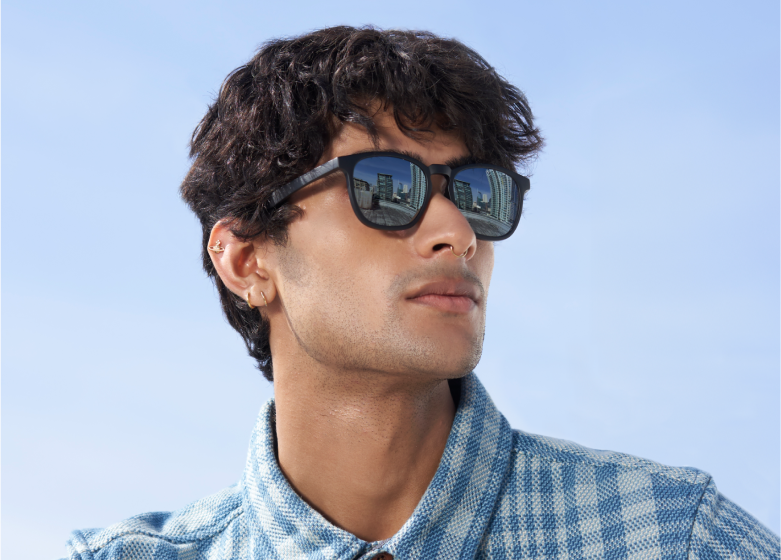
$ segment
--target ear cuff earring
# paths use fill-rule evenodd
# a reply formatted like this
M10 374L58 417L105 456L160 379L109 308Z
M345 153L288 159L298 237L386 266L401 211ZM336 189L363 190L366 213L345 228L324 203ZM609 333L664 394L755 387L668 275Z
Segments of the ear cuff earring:
M208 249L216 253L220 253L225 251L225 248L221 246L221 241L217 240L215 244L212 246L208 246Z

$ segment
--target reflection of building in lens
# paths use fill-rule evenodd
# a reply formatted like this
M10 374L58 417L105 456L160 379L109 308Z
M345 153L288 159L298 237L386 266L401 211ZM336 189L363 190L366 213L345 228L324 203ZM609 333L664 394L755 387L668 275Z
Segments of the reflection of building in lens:
M393 197L393 178L391 174L387 174L377 173L377 180L378 194L381 200L386 200L391 201Z
M455 201L456 207L462 210L472 210L472 204L473 200L472 195L472 190L469 182L458 180L454 180Z
M408 198L409 186L399 181L394 195L394 201L403 202L407 202Z
M409 184L406 184L399 182L399 188L400 186L399 193L398 193L401 200L408 204L409 200Z
M512 201L513 182L511 177L501 172L489 168L486 173L491 190L490 215L504 222L511 222L514 217L514 209Z
M370 190L370 186L369 182L366 181L358 178L354 178L353 181L354 189L357 190L364 191L368 191Z
M487 203L487 197L485 194L478 190L472 207L475 212L480 212L484 211L487 206L486 201Z
M411 183L411 192L409 198L409 203L412 207L417 209L421 208L425 199L426 189L426 179L423 170L416 165L411 163L410 166L412 178Z

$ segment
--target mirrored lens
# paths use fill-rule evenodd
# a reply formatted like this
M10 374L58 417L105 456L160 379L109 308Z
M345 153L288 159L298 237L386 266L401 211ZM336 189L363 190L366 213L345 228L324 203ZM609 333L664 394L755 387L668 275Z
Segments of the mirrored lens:
M520 206L520 191L510 175L498 170L485 168L471 168L459 172L453 179L454 202L468 220L475 233L490 237L500 237L507 234L512 227Z
M356 164L353 174L353 188L357 205L365 218L376 225L385 226L403 226L412 222L424 204L427 189L425 174L421 168L401 158L387 157L373 157L362 160Z

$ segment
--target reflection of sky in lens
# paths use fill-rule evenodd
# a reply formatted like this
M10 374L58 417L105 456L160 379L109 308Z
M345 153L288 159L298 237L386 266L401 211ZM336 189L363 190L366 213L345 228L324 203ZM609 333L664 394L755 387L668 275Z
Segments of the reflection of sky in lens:
M410 166L410 162L402 159L390 157L377 157L363 160L356 165L354 171L354 177L366 181L376 187L378 173L393 175L394 190L398 189L400 182L411 187L412 177Z

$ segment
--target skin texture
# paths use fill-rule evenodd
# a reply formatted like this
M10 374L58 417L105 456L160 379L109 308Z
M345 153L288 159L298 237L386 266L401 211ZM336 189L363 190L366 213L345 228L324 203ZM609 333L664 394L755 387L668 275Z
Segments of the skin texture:
M269 305L259 309L270 321L279 463L290 483L305 500L334 524L369 542L393 536L412 514L437 469L456 413L446 380L471 372L480 358L484 333L486 300L493 263L493 243L477 240L466 219L444 195L444 179L433 176L434 196L416 227L396 233L372 229L359 222L351 208L344 175L337 172L297 192L291 200L303 210L303 217L290 224L288 241L283 248L261 239L242 243L222 224L215 225L209 244L220 240L226 252L211 254L218 273L230 290L262 307L261 290ZM403 135L388 112L380 110L373 117L380 134L376 144L360 125L342 124L321 160L369 150L412 152L425 164L445 163L469 155L459 135L434 128L433 133L417 139Z

